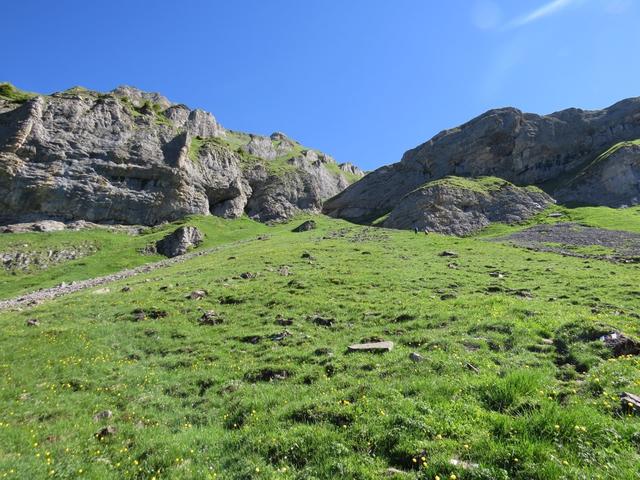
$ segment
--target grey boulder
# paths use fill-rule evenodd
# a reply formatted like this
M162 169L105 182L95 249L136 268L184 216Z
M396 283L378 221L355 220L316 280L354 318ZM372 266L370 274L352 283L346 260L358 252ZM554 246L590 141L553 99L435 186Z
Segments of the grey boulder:
M189 249L196 247L202 243L204 239L204 236L198 228L191 226L184 226L179 228L156 243L156 248L159 253L168 257L173 257L186 254Z

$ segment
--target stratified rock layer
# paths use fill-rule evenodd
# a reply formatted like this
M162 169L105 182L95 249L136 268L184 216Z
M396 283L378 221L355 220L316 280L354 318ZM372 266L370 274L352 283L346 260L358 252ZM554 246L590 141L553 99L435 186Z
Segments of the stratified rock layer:
M189 214L211 214L231 218L246 214L261 221L281 220L301 211L319 211L323 200L338 193L362 174L349 166L341 167L331 157L304 147L280 133L269 138L225 130L210 113L171 102L159 94L144 92L131 87L120 87L106 94L76 88L46 96L26 94L2 83L0 90L0 219L3 223L49 219L149 225L177 219Z
M492 110L459 127L441 132L426 143L406 152L400 162L376 170L325 203L324 211L330 215L362 223L368 223L390 212L410 192L430 181L453 175L463 177L496 176L519 185L538 185L559 201L612 206L635 203L640 196L640 186L637 181L637 163L631 160L625 165L606 166L606 162L599 168L589 167L599 156L619 142L640 139L640 98L632 98L617 103L606 109L594 111L570 109L544 116L526 113L513 108ZM591 171L589 177L577 178L586 167ZM629 178L626 172L634 172ZM610 161L616 160L612 154Z

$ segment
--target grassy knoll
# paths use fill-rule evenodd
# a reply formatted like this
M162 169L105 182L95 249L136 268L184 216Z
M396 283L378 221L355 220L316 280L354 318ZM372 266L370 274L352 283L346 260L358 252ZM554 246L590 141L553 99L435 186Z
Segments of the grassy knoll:
M640 365L636 356L614 358L597 337L614 329L639 336L638 267L532 252L478 238L455 238L363 227L317 216L319 229L302 233L289 232L298 223L268 227L245 220L191 219L207 232L209 242L250 241L162 270L99 289L63 297L30 310L0 313L0 478L121 479L337 479L381 479L391 467L406 472L397 478L438 479L529 479L636 478L640 454L640 417L628 416L618 409L621 390L640 394ZM640 222L634 210L607 211L581 209L569 213L590 222L640 229ZM117 261L133 263L135 246L148 238L128 237L113 240L122 259L105 258L85 268L103 272ZM395 349L385 354L345 353L349 343L378 339L393 340ZM202 310L214 310L223 323L199 325ZM167 313L159 318L134 321L134 309ZM185 298L192 290L206 289L208 296L198 301ZM100 440L93 435L108 424L116 431ZM94 414L109 409L114 417L94 420ZM411 362L409 353L418 351L424 361ZM38 328L24 325L32 317L40 320ZM445 250L456 252L458 257L439 256ZM40 234L33 242L57 238ZM316 314L332 322L313 321Z

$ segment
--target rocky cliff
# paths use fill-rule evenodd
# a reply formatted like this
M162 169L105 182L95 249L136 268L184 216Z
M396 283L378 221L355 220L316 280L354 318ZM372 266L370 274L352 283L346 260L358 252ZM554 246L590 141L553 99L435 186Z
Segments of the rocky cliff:
M161 95L141 91L131 87L119 87L107 94L76 88L50 95L38 95L22 92L7 84L0 84L0 219L3 223L46 218L99 222L149 225L176 219L189 214L211 214L233 218L245 213L261 221L281 220L301 211L319 211L323 200L333 196L362 176L362 171L349 164L338 164L328 155L306 148L279 132L267 137L231 131L222 127L210 113L171 102Z
M462 177L497 176L518 185L537 185L559 201L583 204L617 206L636 203L640 200L640 187L638 172L638 146L628 145L602 159L604 154L620 142L632 142L640 138L640 97L621 101L606 109L593 111L570 109L544 116L526 113L513 108L492 110L459 127L441 132L426 143L406 152L400 162L376 170L325 203L324 211L331 215L362 223L368 223L392 211L407 194L428 182L451 175Z

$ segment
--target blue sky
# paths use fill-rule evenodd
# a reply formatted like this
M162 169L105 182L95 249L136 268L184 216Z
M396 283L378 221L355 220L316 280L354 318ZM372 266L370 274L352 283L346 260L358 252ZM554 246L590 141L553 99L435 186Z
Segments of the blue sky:
M22 0L3 4L3 26L0 30L1 51L0 78L24 89L48 93L78 85L105 91L123 83L162 93L174 101L211 111L226 128L265 134L280 130L304 144L330 153L340 161L351 161L368 170L398 160L404 151L423 142L441 130L453 127L491 108L510 105L532 112L548 113L567 107L600 108L627 97L640 95L640 33L640 2L629 0L245 0L124 1Z

